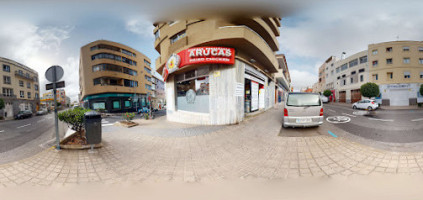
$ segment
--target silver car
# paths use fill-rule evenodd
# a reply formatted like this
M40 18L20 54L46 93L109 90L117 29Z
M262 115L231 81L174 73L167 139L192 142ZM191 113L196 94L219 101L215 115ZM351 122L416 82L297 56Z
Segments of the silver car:
M319 94L315 93L304 93L292 92L287 95L285 103L283 123L283 127L305 127L318 126L323 124L323 104Z

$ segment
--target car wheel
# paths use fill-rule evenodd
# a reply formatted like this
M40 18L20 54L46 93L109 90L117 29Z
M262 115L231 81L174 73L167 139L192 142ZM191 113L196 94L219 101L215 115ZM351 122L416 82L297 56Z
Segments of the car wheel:
M358 108L354 105L353 108L355 110Z
M372 111L370 110L372 110L374 109L370 106L369 105L368 110Z

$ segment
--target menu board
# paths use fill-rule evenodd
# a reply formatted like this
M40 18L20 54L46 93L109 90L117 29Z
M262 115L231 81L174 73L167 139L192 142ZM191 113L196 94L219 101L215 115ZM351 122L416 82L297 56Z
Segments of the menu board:
M258 91L259 93L259 84L257 82L253 81L251 81L251 111L253 111L258 110L259 102L259 96Z

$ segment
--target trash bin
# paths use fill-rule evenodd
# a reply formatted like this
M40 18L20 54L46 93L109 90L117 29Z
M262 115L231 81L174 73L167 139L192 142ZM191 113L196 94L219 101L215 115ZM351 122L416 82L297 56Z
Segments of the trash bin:
M101 119L102 121L101 115L100 113L93 111L91 111L84 114L84 120L85 134L87 141L88 144L97 144L101 143L101 136L102 132Z

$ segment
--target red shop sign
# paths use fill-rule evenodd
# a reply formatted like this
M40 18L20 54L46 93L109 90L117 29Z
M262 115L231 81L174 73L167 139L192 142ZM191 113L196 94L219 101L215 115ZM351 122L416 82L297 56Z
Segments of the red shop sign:
M194 48L190 48L182 51L176 54L172 54L172 55L167 62L165 68L164 66L162 75L165 82L168 76L168 75L187 65L200 64L222 64L233 65L235 62L235 51L233 48L221 47L196 47Z

